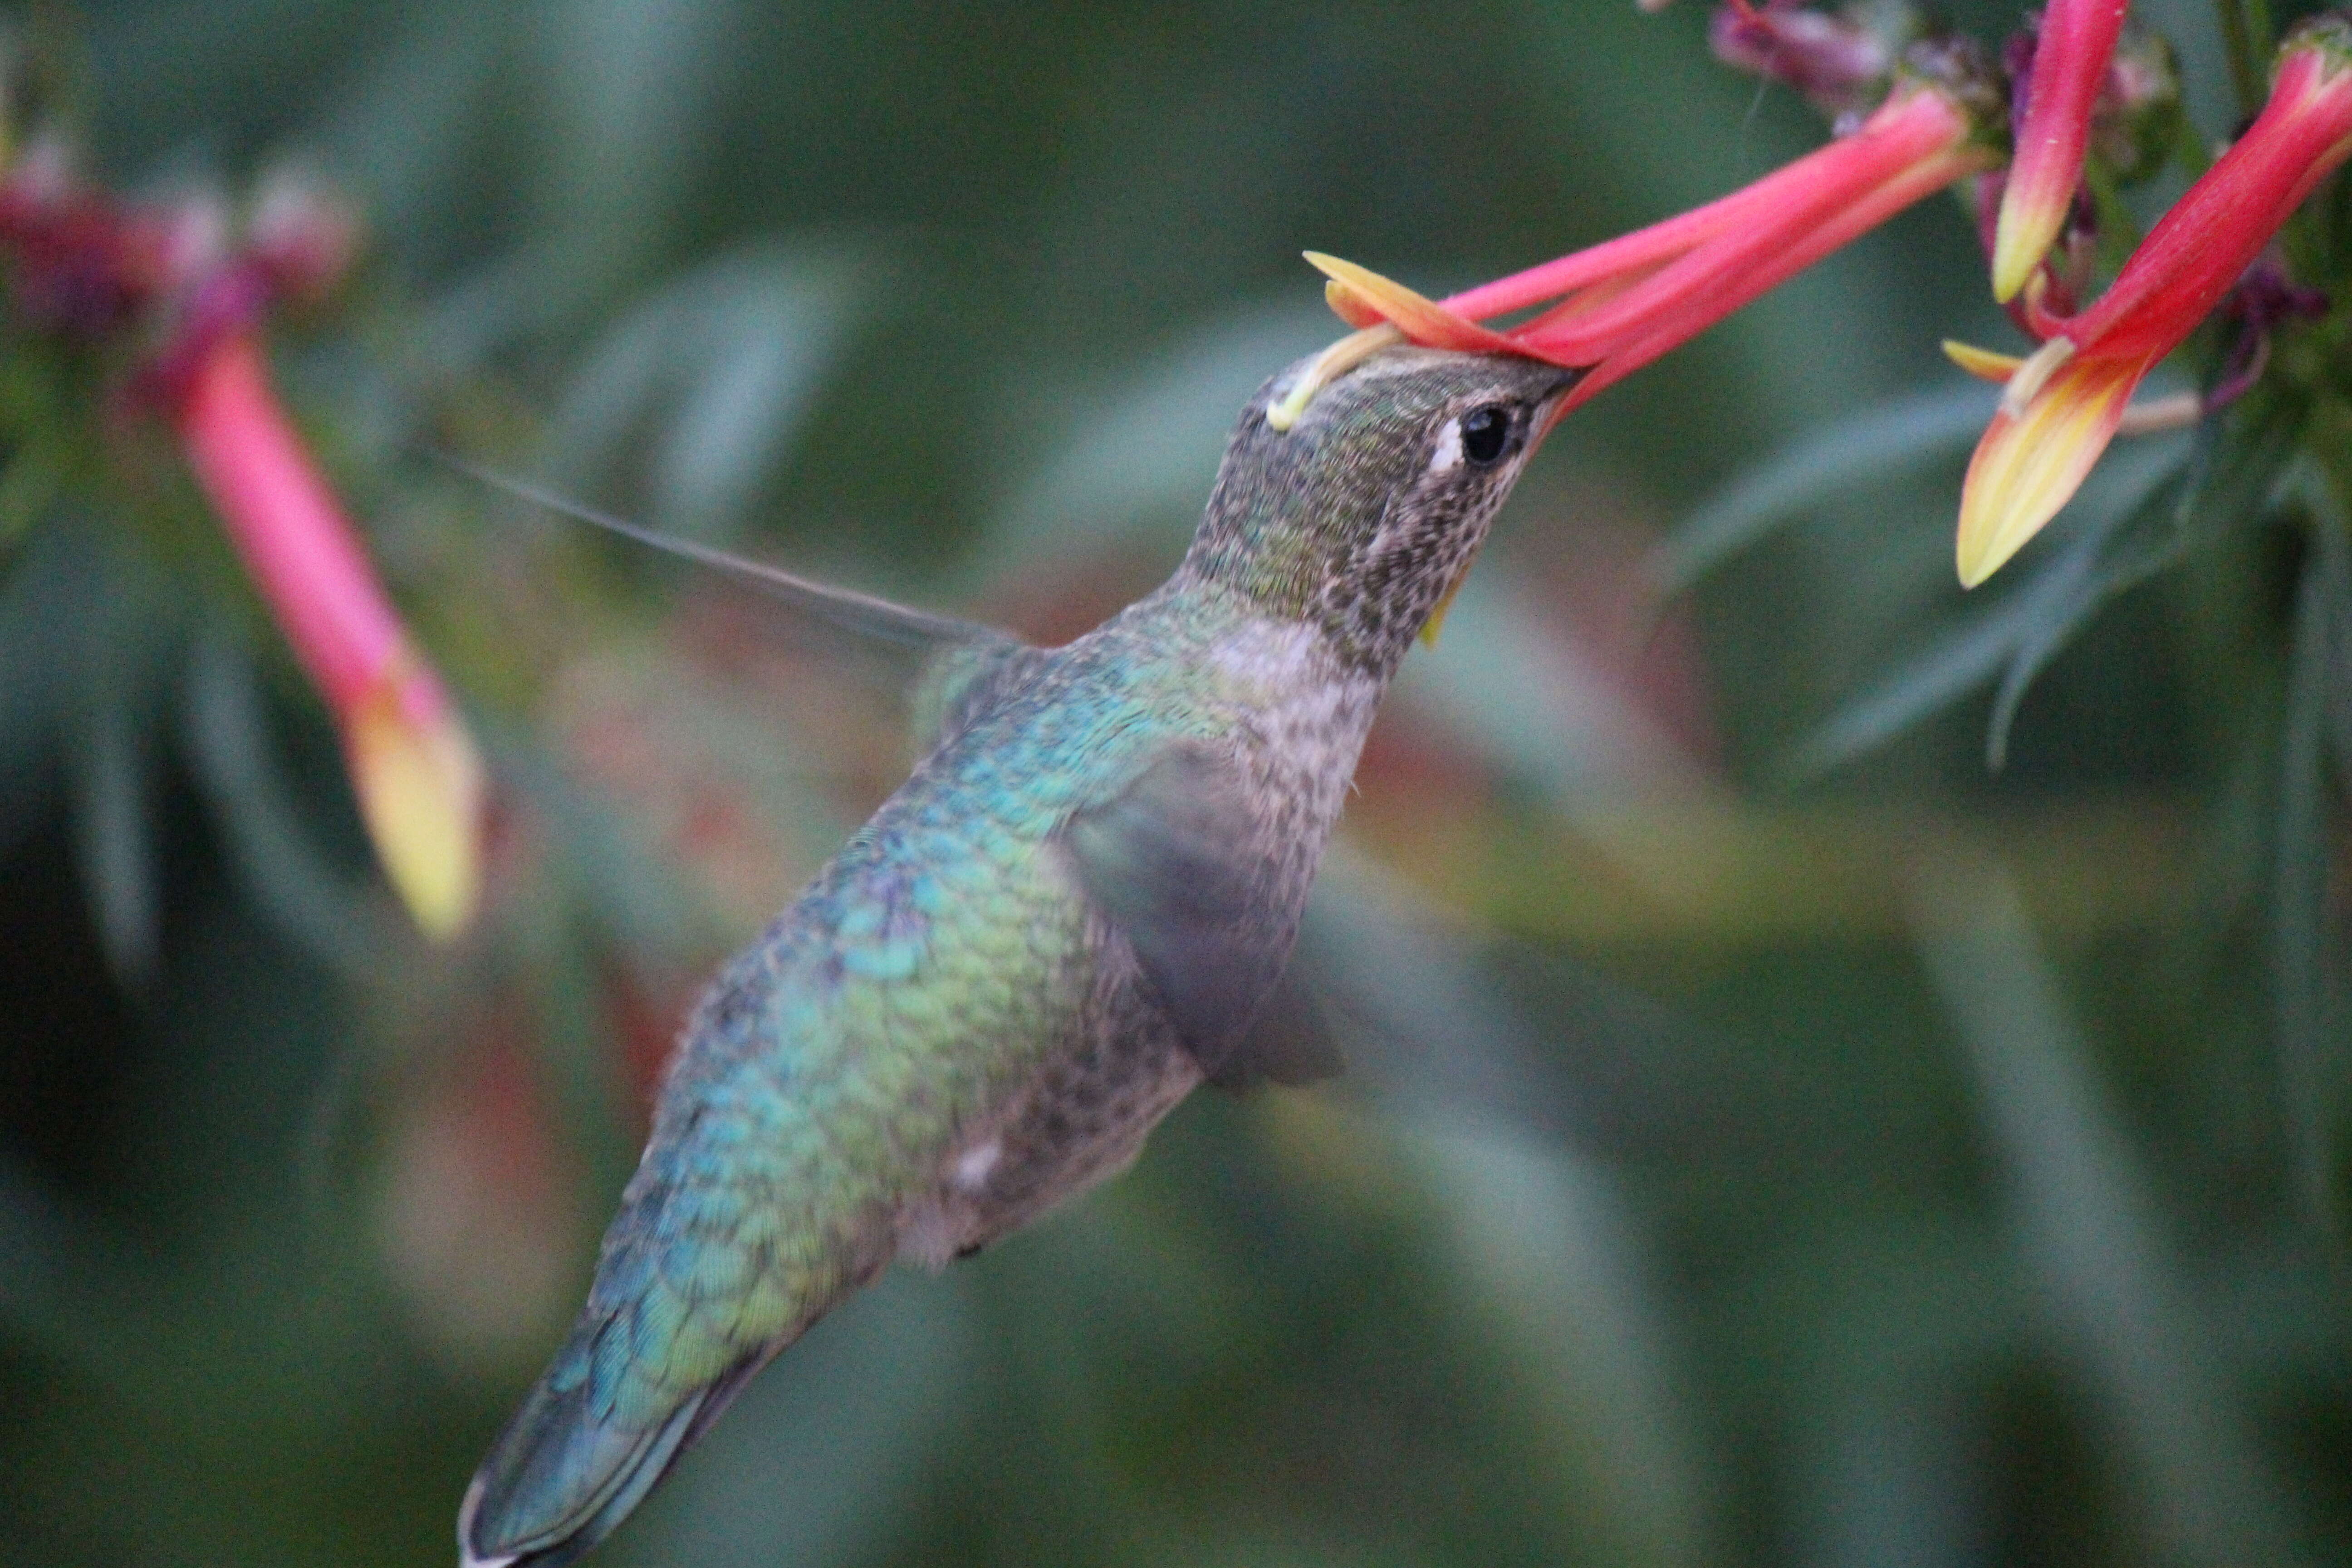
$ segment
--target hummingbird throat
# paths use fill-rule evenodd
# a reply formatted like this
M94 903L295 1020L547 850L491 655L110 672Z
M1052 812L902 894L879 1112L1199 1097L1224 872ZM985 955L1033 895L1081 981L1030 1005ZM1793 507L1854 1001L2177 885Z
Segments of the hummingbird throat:
M1418 639L1423 646L1433 648L1437 644L1444 622L1467 578L1475 555L1475 551L1465 557L1452 581L1444 590L1418 634Z

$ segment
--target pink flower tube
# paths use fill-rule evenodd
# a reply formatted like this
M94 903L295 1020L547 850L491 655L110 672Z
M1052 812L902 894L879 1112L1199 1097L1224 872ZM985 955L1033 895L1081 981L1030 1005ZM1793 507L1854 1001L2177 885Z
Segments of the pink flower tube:
M1355 264L1309 252L1307 258L1331 279L1326 292L1336 312L1363 331L1333 346L1268 416L1280 426L1296 417L1318 387L1382 342L1404 340L1430 346L1525 354L1588 372L1558 408L1564 414L1916 201L1995 163L1969 106L1943 84L1906 77L1881 108L1853 132L1733 195L1658 225L1435 302ZM1540 314L1507 330L1491 330L1477 321L1540 306Z
M1993 293L2004 304L2021 289L2061 232L2080 179L2092 119L2127 9L2127 0L2052 0L2042 19L2024 111L1997 223L1992 258Z

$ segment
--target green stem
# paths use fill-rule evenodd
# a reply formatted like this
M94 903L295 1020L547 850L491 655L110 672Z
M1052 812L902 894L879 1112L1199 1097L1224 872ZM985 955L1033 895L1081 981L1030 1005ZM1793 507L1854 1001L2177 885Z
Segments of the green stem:
M2231 79L2244 115L2258 112L2266 98L2270 63L2277 42L2268 0L2217 0L2217 7L2226 45Z
M2099 264L2111 275L2120 268L2145 237L2137 221L2123 200L2113 173L2100 163L2085 163L2083 179L2092 197L2098 225L2097 244Z

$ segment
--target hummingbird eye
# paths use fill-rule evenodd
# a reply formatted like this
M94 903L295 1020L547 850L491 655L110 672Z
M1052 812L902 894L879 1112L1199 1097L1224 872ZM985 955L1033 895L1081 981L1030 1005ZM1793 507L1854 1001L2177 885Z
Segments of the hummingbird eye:
M1474 409L1463 416L1459 426L1464 457L1474 466L1482 468L1493 465L1515 448L1513 418L1508 409L1499 405L1488 405Z

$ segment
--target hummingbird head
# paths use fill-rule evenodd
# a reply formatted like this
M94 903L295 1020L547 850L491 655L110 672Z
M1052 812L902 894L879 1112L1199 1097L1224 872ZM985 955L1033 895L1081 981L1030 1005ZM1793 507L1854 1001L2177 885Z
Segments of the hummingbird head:
M1349 662L1387 673L1451 595L1578 372L1517 356L1465 353L1401 345L1381 350L1320 389L1288 429L1272 428L1265 415L1312 361L1303 359L1259 388L1234 431L1182 574L1236 591L1267 615L1313 624Z

